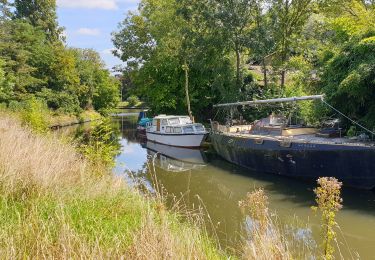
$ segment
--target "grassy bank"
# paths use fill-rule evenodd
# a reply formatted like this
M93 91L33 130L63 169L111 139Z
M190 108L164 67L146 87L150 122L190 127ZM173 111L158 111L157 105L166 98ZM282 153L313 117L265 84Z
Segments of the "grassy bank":
M140 109L145 108L148 106L143 102L139 101L135 103L131 103L127 101L123 101L118 103L117 108L124 109L134 109L138 108Z
M97 112L93 110L86 110L77 115L57 114L51 114L49 118L48 119L48 126L51 128L57 128L61 127L70 126L76 124L84 123L88 122L95 121L101 118L101 115Z
M181 222L178 213L168 212L158 199L142 197L138 192L127 187L124 182L102 169L95 168L77 153L73 146L61 143L55 137L36 135L26 128L22 127L18 120L0 113L0 258L118 258L122 257L136 259L219 259L225 257L209 239L205 232L193 223Z
M95 110L80 110L73 113L69 113L59 110L52 110L48 108L44 101L34 98L32 98L21 102L12 102L8 105L0 103L0 112L2 112L19 118L21 121L30 125L37 131L42 132L49 128L56 128L68 126L88 122L95 121L101 118L103 116Z

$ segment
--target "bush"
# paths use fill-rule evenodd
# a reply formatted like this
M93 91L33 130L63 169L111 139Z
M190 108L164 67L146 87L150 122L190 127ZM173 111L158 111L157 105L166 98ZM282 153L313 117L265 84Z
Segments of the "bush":
M120 147L117 136L114 134L114 130L112 127L110 119L106 118L101 121L94 123L92 129L86 132L78 139L80 152L96 166L110 167L114 165L114 157L118 154ZM77 134L80 135L80 133Z
M43 89L41 92L37 93L37 96L45 100L48 107L49 108L63 113L74 114L81 112L80 104L78 99L76 95L72 95L68 93L64 92L59 92L53 91L49 89Z
M22 111L25 107L25 103L20 102L12 100L12 101L9 102L8 106L9 110L11 110L13 112L17 112Z
M119 101L120 101L119 92L120 85L118 80L110 76L108 72L107 71L103 71L99 74L101 75L100 79L100 83L95 92L93 98L93 105L95 109L96 110L103 114L106 114L106 111L110 110L116 107Z
M49 113L47 106L42 100L37 99L33 97L33 98L30 99L24 102L24 108L21 113L21 117L24 124L28 125L30 127L36 132L40 133L44 133L48 131L48 123L46 118L48 117Z
M140 102L138 97L134 95L133 95L127 98L128 103L129 101L129 106L134 106L138 104Z

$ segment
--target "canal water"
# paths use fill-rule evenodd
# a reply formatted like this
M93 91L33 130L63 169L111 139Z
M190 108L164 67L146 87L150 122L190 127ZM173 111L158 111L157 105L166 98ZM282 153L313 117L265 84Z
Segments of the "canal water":
M151 172L155 171L158 182L163 186L167 193L180 198L189 209L196 208L200 205L210 216L208 231L215 235L223 248L236 248L245 235L244 218L238 206L238 202L244 198L248 192L260 187L264 189L268 196L270 203L270 210L278 215L280 222L286 225L291 224L294 232L304 240L317 247L320 245L319 217L309 208L315 205L313 191L315 184L300 181L279 176L252 172L229 163L220 158L211 151L205 151L177 148L145 142L137 136L136 126L137 114L128 111L121 116L113 119L115 127L117 127L122 148L116 160L115 174L126 179L129 184L140 186L151 191L155 189L154 183ZM338 243L342 256L346 259L357 259L357 253L361 259L375 259L374 251L375 241L375 192L347 189L343 189L343 209L337 214L337 221L340 227L338 234Z

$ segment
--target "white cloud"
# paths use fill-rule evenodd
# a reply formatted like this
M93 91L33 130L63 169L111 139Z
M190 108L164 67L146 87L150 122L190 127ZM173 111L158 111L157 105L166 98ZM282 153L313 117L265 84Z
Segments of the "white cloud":
M76 33L81 35L94 36L99 36L100 34L100 30L96 28L81 28L77 30Z
M118 9L118 4L117 6L116 0L57 0L57 4L59 7L72 8L79 8L98 9L113 10Z

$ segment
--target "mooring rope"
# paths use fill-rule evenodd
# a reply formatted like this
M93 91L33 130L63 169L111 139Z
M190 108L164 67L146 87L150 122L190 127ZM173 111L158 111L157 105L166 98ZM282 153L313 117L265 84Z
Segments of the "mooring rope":
M323 99L321 99L321 101L333 110L340 114L341 115L346 118L353 123L366 131L372 134L373 137L375 134L375 132L374 132L370 130L364 126L360 124L346 115L342 112L337 109L328 103Z

